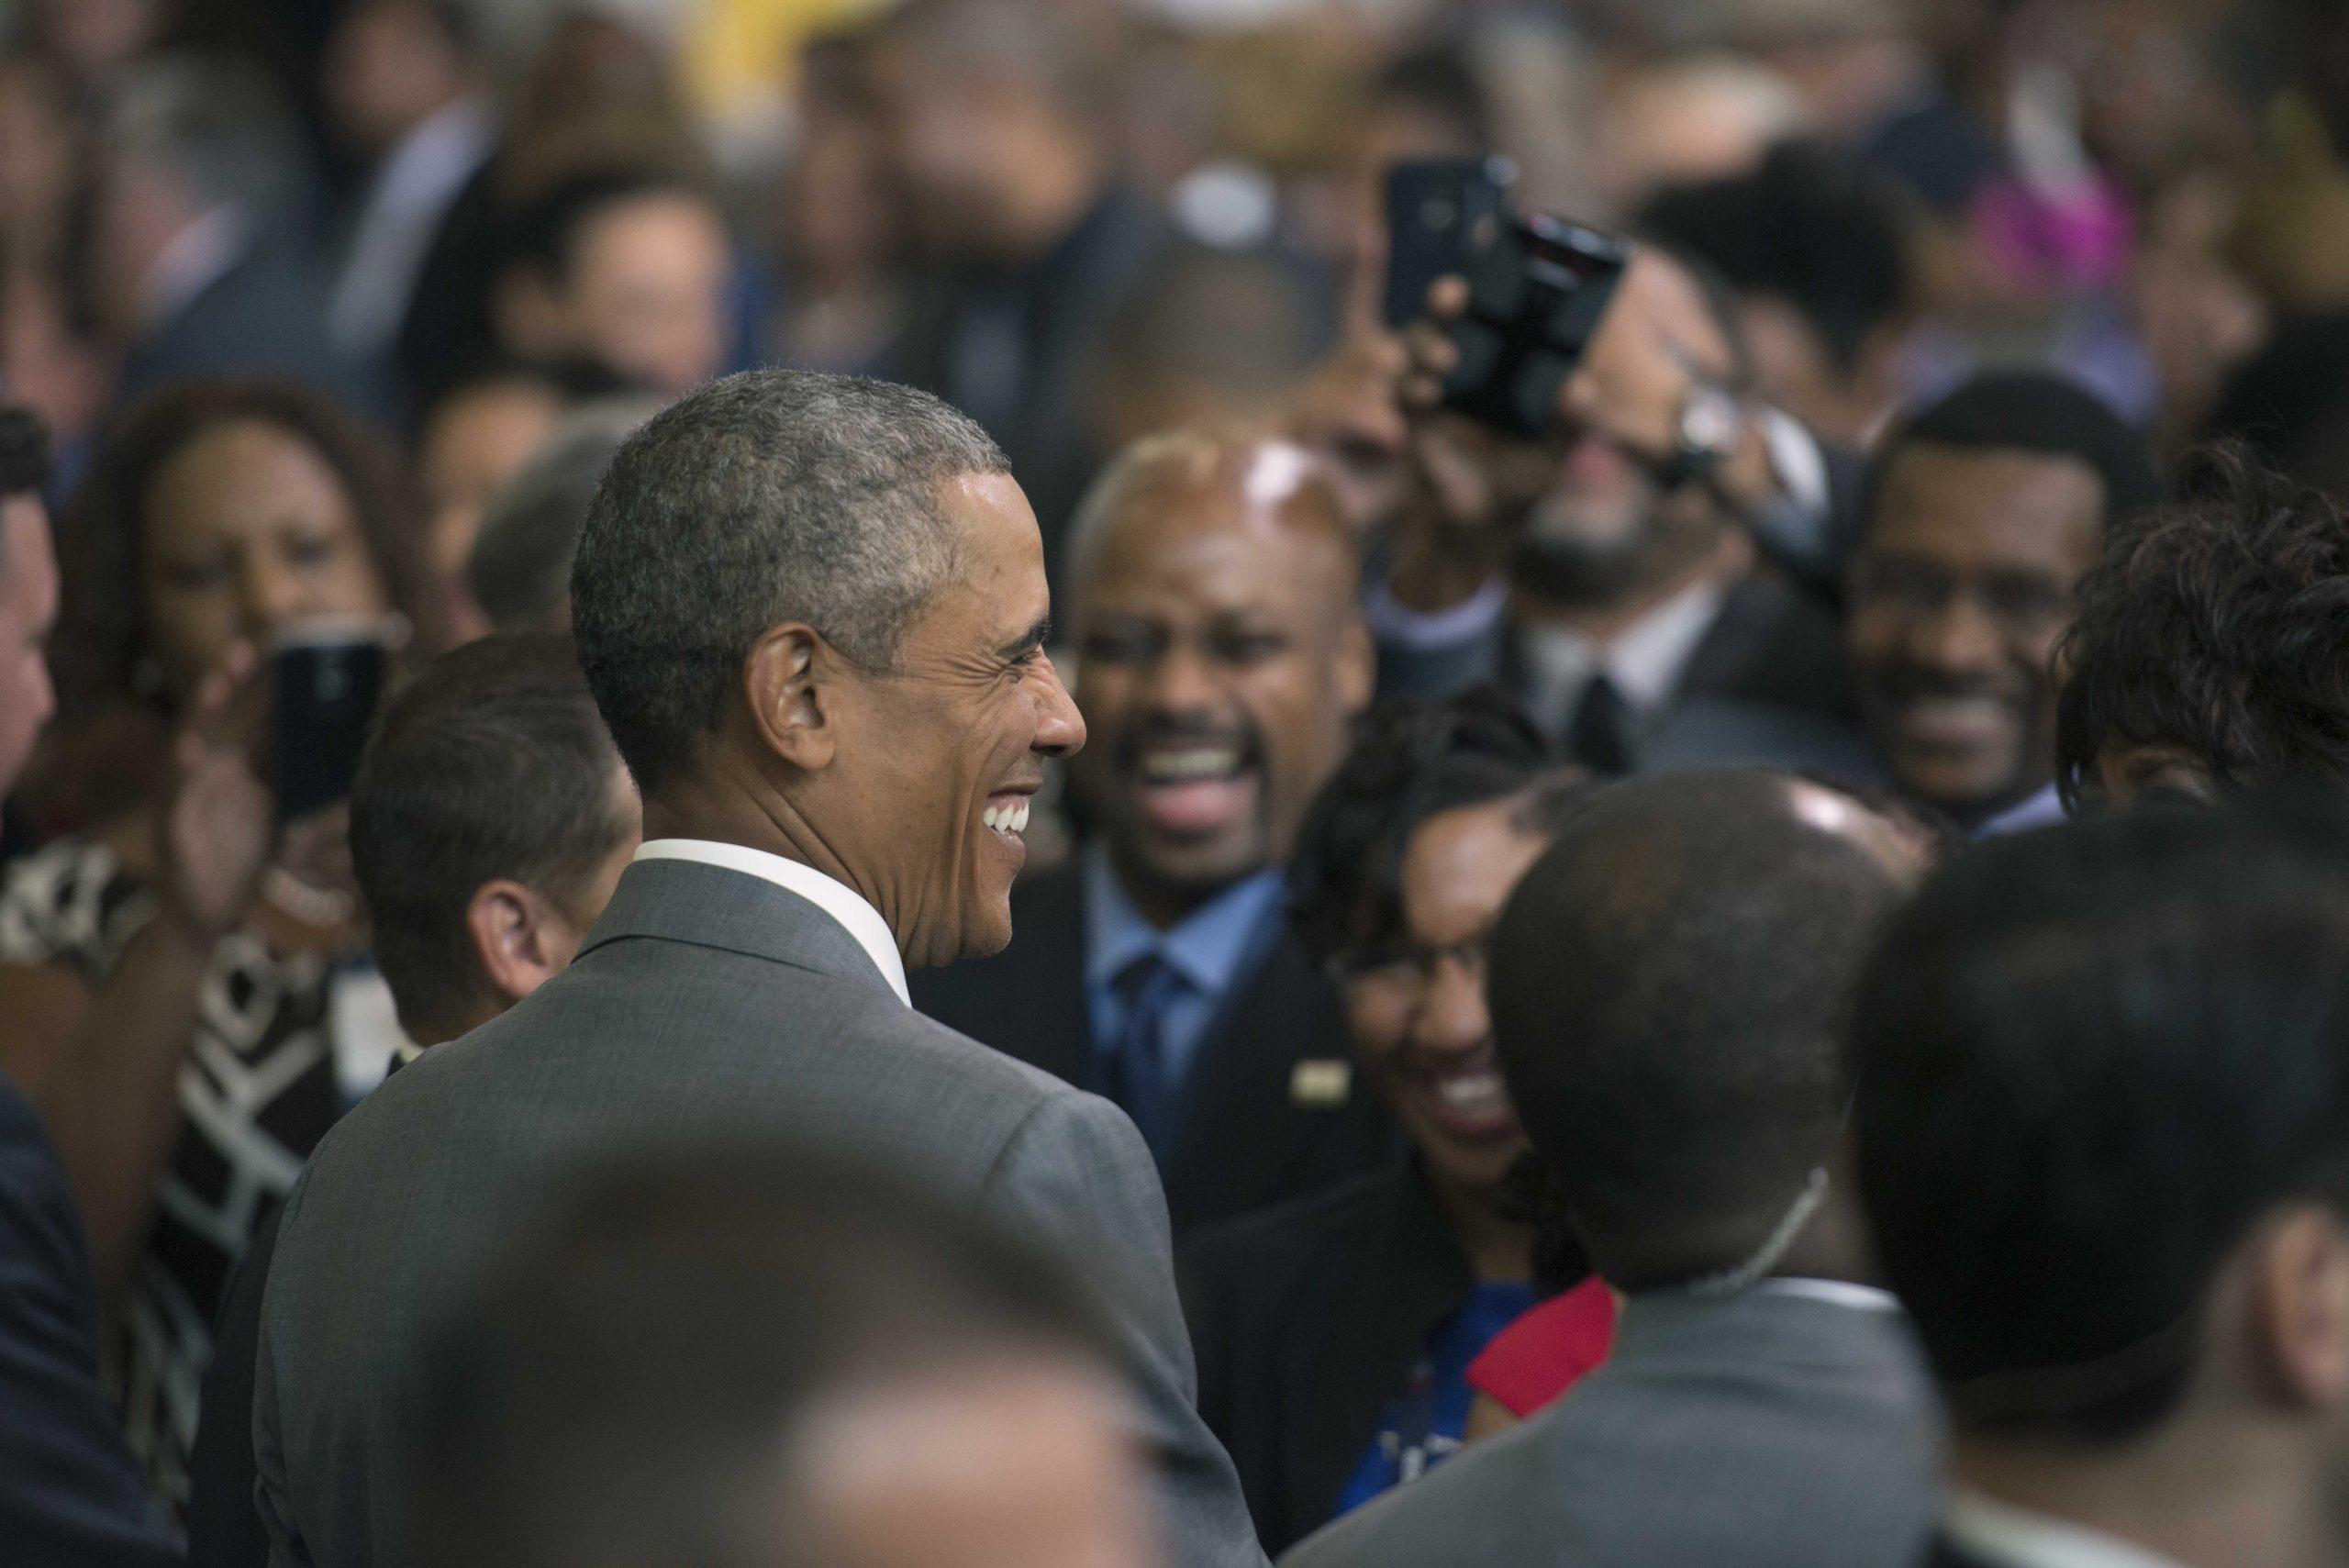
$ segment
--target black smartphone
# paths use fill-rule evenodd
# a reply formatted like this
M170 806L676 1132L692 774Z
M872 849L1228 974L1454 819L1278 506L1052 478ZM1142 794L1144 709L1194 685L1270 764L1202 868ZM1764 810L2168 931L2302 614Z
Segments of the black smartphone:
M1539 436L1553 426L1559 390L1595 333L1630 259L1628 246L1602 232L1550 217L1516 213L1508 199L1509 170L1504 160L1451 161L1397 164L1386 178L1390 246L1385 305L1388 321L1398 327L1424 317L1428 289L1447 273L1465 278L1471 293L1467 311L1448 328L1461 358L1444 385L1443 405L1512 433Z
M279 820L295 821L347 798L389 675L393 648L386 627L375 622L313 621L287 627L272 640L270 754Z

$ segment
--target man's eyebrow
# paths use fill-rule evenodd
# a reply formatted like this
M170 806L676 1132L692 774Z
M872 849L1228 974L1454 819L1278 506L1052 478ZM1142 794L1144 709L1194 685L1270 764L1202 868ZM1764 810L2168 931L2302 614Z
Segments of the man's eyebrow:
M1041 648L1049 642L1052 628L1052 617L1047 615L1039 619L1019 637L997 651L999 658L1011 659Z

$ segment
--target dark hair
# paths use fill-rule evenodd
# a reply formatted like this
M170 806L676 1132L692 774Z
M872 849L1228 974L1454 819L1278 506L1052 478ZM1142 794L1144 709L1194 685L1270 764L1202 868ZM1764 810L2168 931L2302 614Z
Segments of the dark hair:
M1490 941L1489 993L1495 1034L1513 1101L1598 1270L1622 1289L1676 1283L1733 1265L1762 1241L1830 1151L1843 1095L1834 1051L1845 986L1879 924L1904 891L1901 877L1852 839L1812 824L1799 810L1796 793L1821 787L1768 770L1750 768L1666 774L1609 785L1586 804L1518 885Z
M2229 374L2201 428L2205 440L2238 442L2263 462L2305 484L2349 496L2349 384L2339 373L2349 355L2349 310L2288 317L2278 322L2266 343Z
M1880 175L1820 144L1792 141L1776 145L1752 172L1668 187L1651 199L1637 224L1642 231L1712 264L1736 290L1780 299L1797 310L1819 335L1838 369L1852 370L1872 334L1899 318L1909 304L1911 282L1903 211L1896 193Z
M43 492L52 474L52 453L47 424L31 409L19 406L0 406L0 498Z
M437 384L425 402L417 423L422 429L448 405L462 398L495 388L526 386L540 390L558 405L567 406L592 400L644 390L638 383L596 360L573 356L543 359L512 356L488 350L482 357L466 362L455 374Z
M740 373L705 385L649 421L616 454L586 518L572 574L573 628L583 665L619 751L645 792L690 764L717 721L753 641L768 628L786 620L805 621L851 661L868 669L890 669L909 622L952 576L960 555L954 533L939 508L941 484L958 474L1008 473L1005 455L976 424L932 395L881 381L772 369Z
M1389 61L1371 83L1370 98L1374 104L1403 103L1425 110L1451 123L1467 147L1483 151L1496 144L1493 109L1488 93L1465 51L1454 43L1432 43L1411 49Z
M1309 954L1325 965L1367 951L1390 937L1400 927L1400 867L1409 840L1419 825L1452 809L1500 800L1554 784L1528 799L1528 829L1553 830L1564 808L1553 796L1577 800L1590 789L1586 776L1566 763L1508 697L1490 686L1445 701L1392 697L1355 719L1349 751L1303 819L1290 869L1292 928Z
M516 210L507 227L501 271L517 264L529 266L559 283L568 278L580 238L594 221L617 206L654 197L682 195L717 206L707 188L682 170L654 166L596 166L562 178Z
M1850 1037L1858 1167L1883 1269L1909 1310L1962 1425L2118 1441L2160 1421L2191 1380L2202 1305L2215 1273L2265 1209L2299 1195L2349 1201L2349 826L2337 801L2307 800L2101 814L1979 847L1949 867L1889 929L1859 984Z
M484 883L510 878L570 910L595 873L633 828L632 815L613 799L617 757L567 642L554 636L498 634L460 648L426 664L387 701L361 763L351 794L350 843L378 962L407 1032L418 1038L446 1038L462 1029L488 986L465 919L470 900Z
M2100 481L2105 529L2160 501L2163 490L2145 438L2094 395L2060 374L2040 370L2001 370L1979 373L1940 399L1909 416L1882 442L1869 468L1861 517L1872 524L1885 478L1906 447L1933 445L1973 450L2009 450L2068 460L2090 470Z
M2306 778L2349 785L2349 517L2338 502L2266 470L2242 450L2220 448L2198 453L2181 482L2182 499L2119 528L2078 588L2076 615L2057 662L2068 672L2058 706L2058 782L2067 802L2078 801L2103 750L2117 741L2177 746L2199 760L2221 785L2241 789Z
M559 1568L586 1561L734 1568L745 1562L741 1520L769 1518L790 1539L775 1486L798 1425L827 1402L874 1379L948 1372L982 1357L1033 1355L1107 1368L1108 1338L1060 1261L893 1172L794 1148L702 1142L601 1162L495 1255L493 1266L423 1347L421 1414L411 1455L418 1538L456 1568ZM761 1529L751 1556L767 1562L775 1541Z
M145 514L155 476L187 446L224 426L254 421L283 430L314 450L349 495L369 557L391 602L415 628L415 647L428 654L446 645L445 607L422 550L417 501L396 455L377 435L326 395L294 381L262 378L190 381L161 390L134 406L103 441L63 516L60 539L63 592L54 653L63 704L76 715L137 695L134 674L146 648L141 568Z

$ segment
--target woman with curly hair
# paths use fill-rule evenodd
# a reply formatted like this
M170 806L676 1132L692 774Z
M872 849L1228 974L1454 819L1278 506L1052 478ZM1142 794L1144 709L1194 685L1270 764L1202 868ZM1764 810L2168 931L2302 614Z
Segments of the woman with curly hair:
M346 1104L337 1070L337 1037L352 1031L336 979L364 947L339 809L282 826L237 737L258 695L254 674L273 633L313 618L411 627L418 644L438 644L439 615L418 550L416 516L394 459L329 401L290 383L198 382L166 390L132 411L99 452L61 527L62 602L53 651L66 726L135 711L157 743L117 764L118 790L85 789L86 822L8 868L0 902L0 1068L42 1106L83 1208L94 1269L115 1320L114 1355L129 1436L167 1499L184 1501L184 1459L217 1298L252 1229Z

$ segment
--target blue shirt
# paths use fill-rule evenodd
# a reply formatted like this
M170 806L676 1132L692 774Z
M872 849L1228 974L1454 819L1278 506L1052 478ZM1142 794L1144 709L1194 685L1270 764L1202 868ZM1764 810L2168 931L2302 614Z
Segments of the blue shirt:
M1491 1282L1477 1284L1468 1301L1434 1329L1422 1357L1412 1368L1404 1389L1386 1407L1378 1431L1341 1495L1336 1513L1342 1515L1393 1487L1414 1480L1461 1447L1474 1395L1465 1376L1468 1366L1496 1335L1537 1304L1535 1289L1528 1282Z
M1144 917L1123 889L1097 843L1085 852L1083 870L1085 931L1085 982L1090 1026L1096 1051L1106 1055L1126 1039L1126 1007L1115 981L1133 961L1152 951L1184 979L1184 991L1167 1008L1162 1031L1163 1066L1172 1090L1179 1090L1220 1006L1270 950L1286 897L1286 885L1278 870L1261 871L1221 892L1170 929L1160 931Z

